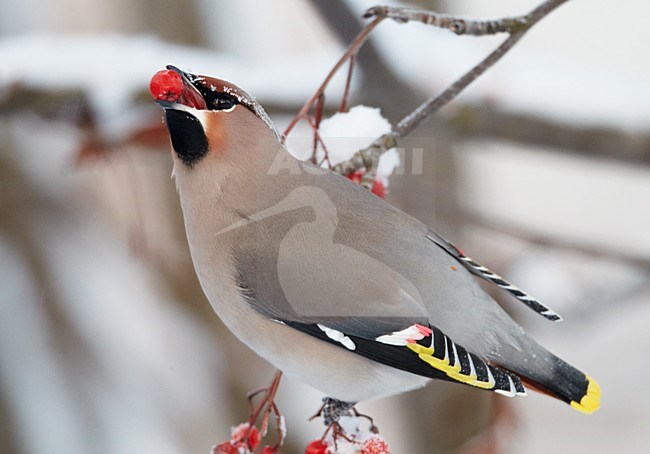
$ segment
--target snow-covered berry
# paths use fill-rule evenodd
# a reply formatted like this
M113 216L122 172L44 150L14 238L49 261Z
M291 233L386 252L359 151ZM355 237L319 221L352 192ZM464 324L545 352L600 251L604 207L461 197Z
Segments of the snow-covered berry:
M231 428L231 441L240 441L244 439L249 431L250 427L249 423L245 422Z
M150 82L150 91L155 100L161 100L175 102L181 97L184 87L183 81L180 75L174 71L170 70L161 70L154 74Z
M254 451L259 445L261 441L261 435L257 427L251 426L247 423L242 423L231 429L231 443L236 446L243 445L245 443L251 451Z
M229 442L224 442L220 444L213 447L212 450L211 454L238 454L238 449L234 445Z
M390 454L390 449L387 443L383 438L378 435L373 435L365 441L361 450L361 454Z
M318 440L314 440L306 447L305 454L329 454L329 446L321 440L317 439Z

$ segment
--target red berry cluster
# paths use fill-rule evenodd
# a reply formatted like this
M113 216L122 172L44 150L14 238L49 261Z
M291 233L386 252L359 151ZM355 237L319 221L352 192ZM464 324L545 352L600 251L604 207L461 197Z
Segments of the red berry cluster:
M232 433L231 440L226 442L221 443L213 447L212 454L238 454L242 452L249 453L253 453L259 446L261 442L261 435L258 429L254 426L251 427L248 423L243 423L233 428ZM258 454L276 454L276 449L270 446L263 446Z
M390 454L390 448L384 439L378 435L373 435L362 443L359 451L354 451L362 454ZM321 439L315 439L307 447L304 454L330 454L333 452L330 446Z

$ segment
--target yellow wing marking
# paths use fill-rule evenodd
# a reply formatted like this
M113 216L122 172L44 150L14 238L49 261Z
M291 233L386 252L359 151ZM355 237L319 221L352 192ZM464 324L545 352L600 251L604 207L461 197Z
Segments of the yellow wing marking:
M575 409L586 414L591 414L600 408L600 399L602 392L600 387L596 381L587 375L588 384L587 393L581 398L580 402L573 401L569 404Z
M460 373L461 367L460 363L457 359L454 366L451 366L446 354L442 360L433 356L434 350L432 347L425 347L416 343L412 343L407 345L407 347L418 354L419 358L427 363L436 369L445 373L451 378L457 381L473 386L484 389L494 389L495 381L488 367L488 375L490 379L486 382L478 380L475 373L467 375Z

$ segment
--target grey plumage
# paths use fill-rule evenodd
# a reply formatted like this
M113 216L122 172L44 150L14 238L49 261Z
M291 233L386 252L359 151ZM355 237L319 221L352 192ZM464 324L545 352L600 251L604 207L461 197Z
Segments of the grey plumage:
M248 100L228 112L215 110L198 111L179 104L166 108L184 110L199 118L211 147L210 154L188 165L183 150L176 149L174 172L182 204L190 248L199 279L215 310L242 341L290 375L307 382L339 400L355 401L397 393L423 385L427 380L382 363L381 353L358 355L357 343L372 341L413 326L434 327L450 338L447 352L467 350L483 360L523 376L566 401L580 400L588 385L586 377L537 344L479 287L474 276L448 251L431 240L431 229L340 175L297 160L288 153L268 124L258 118L259 105ZM553 386L558 375L570 375L567 386ZM469 377L468 354L464 354L463 374ZM208 80L219 89L229 84L215 79ZM181 128L170 128L170 134L186 134ZM205 84L207 77L190 81ZM403 355L416 355L406 348Z

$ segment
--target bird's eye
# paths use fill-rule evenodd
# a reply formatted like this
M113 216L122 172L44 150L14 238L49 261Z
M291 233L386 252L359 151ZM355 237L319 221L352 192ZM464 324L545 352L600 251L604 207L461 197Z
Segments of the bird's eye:
M236 99L231 96L226 94L219 95L214 101L214 105L215 109L220 110L227 110L234 106L237 102Z

